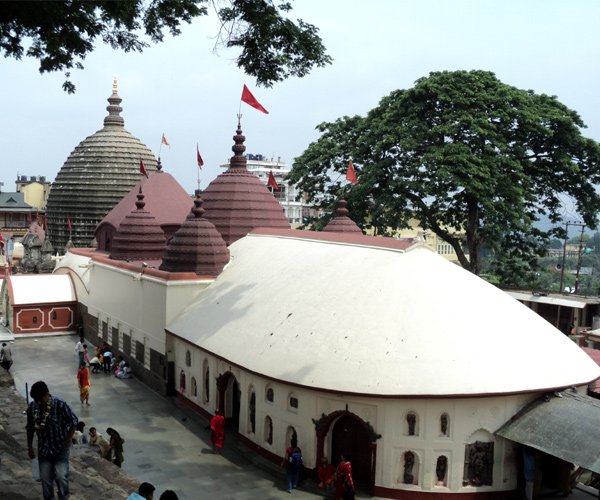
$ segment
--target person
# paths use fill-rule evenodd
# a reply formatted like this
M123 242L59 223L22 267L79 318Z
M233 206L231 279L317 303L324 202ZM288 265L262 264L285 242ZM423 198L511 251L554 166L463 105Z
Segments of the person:
M51 395L45 382L37 381L31 387L30 394L33 401L29 403L27 410L27 425L26 423L28 454L31 459L35 458L36 454L33 448L33 436L37 435L37 453L44 500L54 500L54 482L57 486L59 499L68 498L69 494L69 451L78 421L77 417L65 401Z
M89 441L87 436L84 431L85 425L85 421L79 421L77 425L76 424L76 429L72 440L74 445L88 445Z
M146 482L142 482L138 488L138 493L132 493L128 496L127 500L153 500L155 488L151 483Z
M89 360L89 364L92 369L91 368L91 373L98 373L102 368L102 364L100 360L97 356L95 356Z
M110 373L111 369L112 353L110 350L109 346L105 343L103 347L102 355L103 357L103 363L104 373L106 374Z
M281 466L286 468L287 488L287 492L291 493L293 488L297 487L298 482L302 465L302 454L301 450L297 445L297 440L294 436L291 440L291 446L287 448Z
M110 445L103 437L100 433L99 434L94 426L89 429L89 445L92 447L97 447L103 459L104 458L110 460Z
M224 444L225 430L225 420L219 409L215 409L215 413L210 422L211 436L211 440L213 448L213 453L217 454L219 450L223 448Z
M0 350L0 365L9 372L9 370L13 363L11 349L4 341Z
M88 348L87 344L83 344L84 352L83 359L84 357L84 362L87 364L89 364L90 360L89 351L88 353Z
M119 434L115 429L109 427L106 431L110 438L109 445L110 451L113 457L112 462L120 468L124 460L123 451L123 445L124 441Z
M352 475L351 467L351 463L343 453L340 457L340 461L335 473L335 482L336 486L335 491L334 500L353 500L355 497L355 488Z
M90 373L89 369L86 365L85 362L81 362L79 369L77 373L77 378L80 391L80 398L81 404L85 404L89 406L89 395L91 386L90 377Z
M161 495L159 499L160 500L178 500L178 496L177 495L174 491L170 490L165 490Z
M319 488L324 488L328 489L333 486L335 471L335 467L331 464L328 463L328 457L322 457L320 466L318 467L318 471Z
M129 362L124 361L124 362L121 368L120 368L116 371L115 376L122 379L130 378L131 376L131 369L128 363Z
M84 338L80 337L75 347L75 351L78 356L78 366L83 362L85 361L84 356Z

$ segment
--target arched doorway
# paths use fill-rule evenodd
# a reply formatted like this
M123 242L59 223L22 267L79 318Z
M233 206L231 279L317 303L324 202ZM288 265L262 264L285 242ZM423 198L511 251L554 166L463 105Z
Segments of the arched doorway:
M342 453L351 460L354 481L359 486L370 488L372 483L372 452L369 435L363 423L352 416L348 415L342 415L334 424L331 431L331 461L336 466Z
M231 372L227 372L227 373L220 375L217 381L217 385L219 394L218 407L219 409L225 417L226 426L239 432L239 424L240 406L241 392L239 388L239 385L235 377Z

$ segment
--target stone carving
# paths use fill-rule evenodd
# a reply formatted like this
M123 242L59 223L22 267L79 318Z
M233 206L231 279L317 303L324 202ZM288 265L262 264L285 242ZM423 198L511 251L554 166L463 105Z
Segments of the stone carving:
M413 469L415 461L414 453L408 451L404 453L404 466L403 483L408 484L414 484L414 480Z

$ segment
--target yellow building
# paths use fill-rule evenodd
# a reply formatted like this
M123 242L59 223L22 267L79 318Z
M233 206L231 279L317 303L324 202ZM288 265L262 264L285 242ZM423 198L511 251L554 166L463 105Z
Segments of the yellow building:
M29 205L40 210L45 210L46 204L51 187L51 183L47 181L44 176L32 176L18 175L16 183L16 191L24 193L24 201Z

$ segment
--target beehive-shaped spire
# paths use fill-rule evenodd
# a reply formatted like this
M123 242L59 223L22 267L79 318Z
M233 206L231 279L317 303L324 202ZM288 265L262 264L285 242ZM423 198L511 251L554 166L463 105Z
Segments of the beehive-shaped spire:
M202 206L203 201L200 197L200 191L197 190L193 209L179 229L175 233L168 245L160 269L171 272L195 272L196 274L216 276L220 274L224 267L228 263L230 254L225 242L213 224L203 217L204 213Z
M349 212L347 208L347 202L343 199L339 199L338 205L335 218L330 221L323 229L322 231L327 232L350 233L356 233L363 234L362 231L353 220L348 217Z
M161 260L164 253L166 241L165 235L157 220L150 212L145 210L144 196L141 185L137 196L136 207L132 212L123 219L113 240L110 258L121 260Z
M247 234L253 229L258 227L275 228L289 228L289 224L283 212L282 208L269 190L254 174L247 170L244 144L245 138L242 132L239 120L232 150L234 154L230 161L230 167L209 184L202 194L204 202L203 206L206 211L205 218L212 222L225 241L229 245Z
M56 249L62 252L69 239L78 247L86 247L95 236L95 228L102 219L130 190L140 179L139 164L142 159L148 172L153 172L156 168L156 160L153 154L143 143L124 128L124 120L122 116L121 98L118 94L117 84L115 79L107 108L108 114L104 119L103 128L79 143L71 153L58 173L49 194L46 211L48 224L47 236ZM72 230L68 228L67 219L72 223Z

